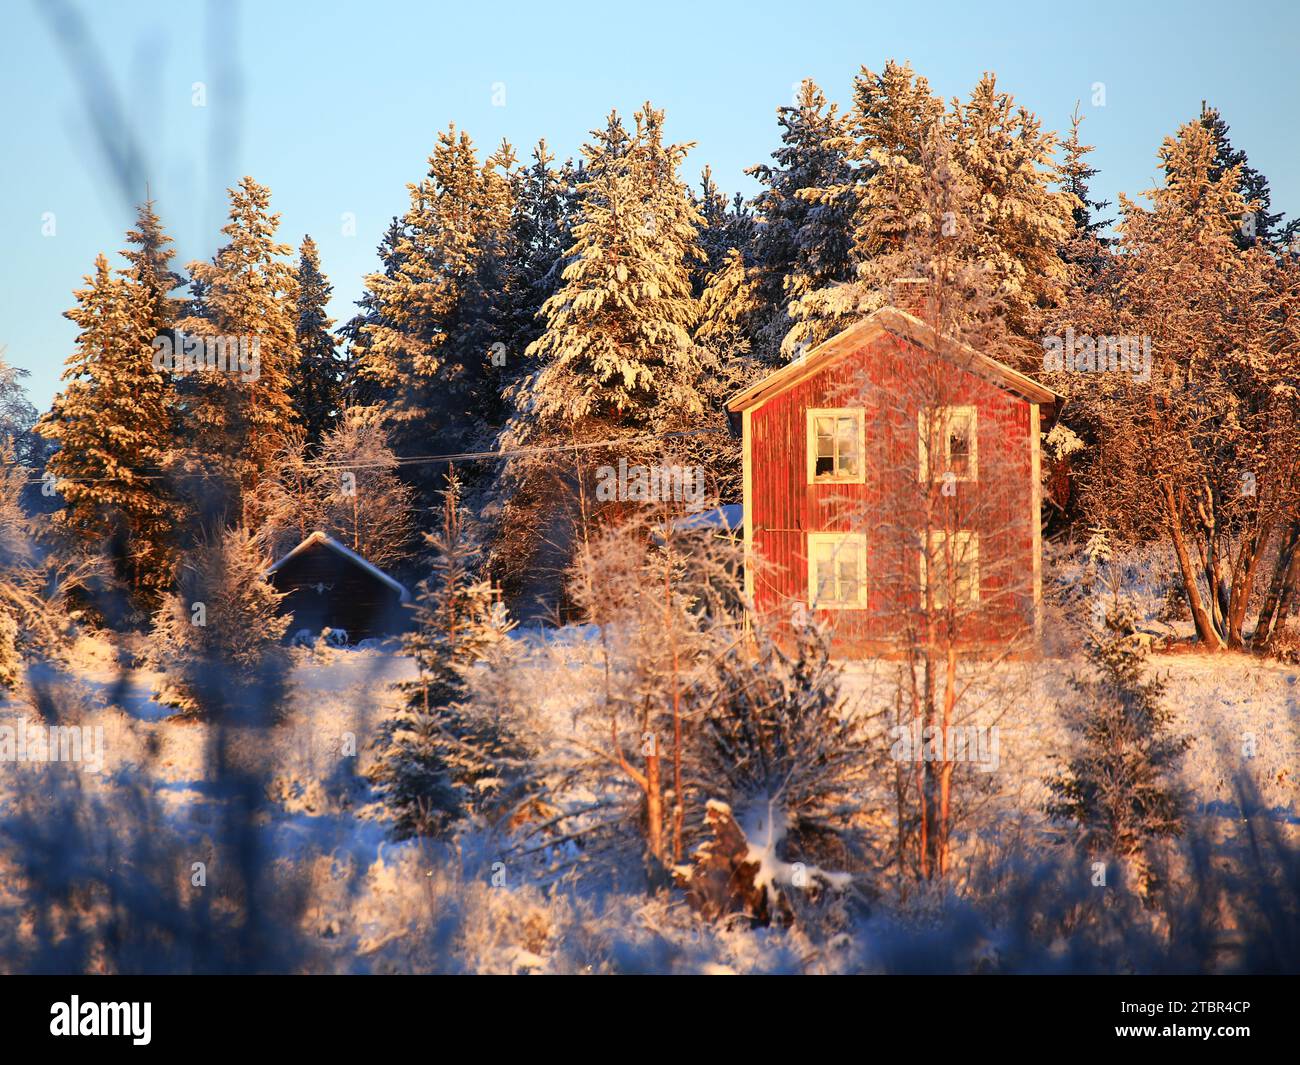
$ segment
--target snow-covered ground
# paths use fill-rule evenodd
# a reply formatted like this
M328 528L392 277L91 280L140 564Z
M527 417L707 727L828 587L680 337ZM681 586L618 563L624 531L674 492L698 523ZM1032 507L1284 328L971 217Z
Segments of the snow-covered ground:
M799 954L800 944L781 933L697 928L683 940L680 909L639 896L545 895L500 875L490 843L472 837L458 850L389 841L385 813L363 778L374 757L373 740L392 703L390 685L411 675L411 662L390 649L294 649L289 713L273 730L244 731L233 736L233 758L259 770L267 784L261 829L270 851L311 885L300 931L320 946L314 968L398 970L444 967L499 971L618 968L620 944L669 942L659 934L665 921L679 928L666 968L780 968ZM1237 846L1242 817L1232 783L1242 769L1256 782L1260 808L1245 813L1266 817L1293 842L1300 841L1297 764L1300 747L1300 669L1244 656L1153 655L1152 666L1168 678L1168 701L1177 711L1176 729L1194 740L1182 771L1197 813L1229 851ZM173 719L150 698L157 677L144 670L121 670L110 644L84 638L77 649L76 687L82 727L103 729L103 769L79 774L86 795L103 797L111 811L114 788L144 779L173 831L201 854L215 815L209 770L209 727ZM1072 662L1051 660L1006 666L1012 676L991 718L971 722L998 727L996 767L976 767L980 801L965 824L965 845L986 844L1004 831L1048 839L1052 833L1041 814L1044 779L1070 751L1060 711ZM541 711L559 731L571 726L573 708L594 692L600 675L588 631L574 629L553 633L525 629L515 635ZM863 710L887 706L895 667L885 663L852 663L844 671L849 705ZM45 765L0 764L0 803L11 802L20 782L38 782ZM32 707L15 703L0 708L0 727L37 724Z

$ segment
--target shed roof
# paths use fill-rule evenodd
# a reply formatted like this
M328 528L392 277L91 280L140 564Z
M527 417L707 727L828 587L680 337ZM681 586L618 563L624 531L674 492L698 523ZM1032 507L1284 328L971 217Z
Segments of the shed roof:
M1054 409L1062 398L1058 394L1025 375L961 342L942 337L929 325L911 314L893 307L883 307L814 348L803 357L780 368L736 395L726 405L733 414L752 408L817 373L828 364L862 344L883 335L890 334L915 343L970 370L994 384L1029 401Z
M265 575L268 577L290 560L316 544L320 544L336 552L366 571L398 593L401 602L406 603L412 599L409 590L403 585L358 554L320 530L316 530L290 551L268 568Z

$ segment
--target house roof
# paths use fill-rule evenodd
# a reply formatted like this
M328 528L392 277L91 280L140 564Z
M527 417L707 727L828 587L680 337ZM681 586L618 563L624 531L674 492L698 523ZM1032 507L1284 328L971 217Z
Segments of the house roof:
M736 395L726 405L733 414L752 408L812 376L835 360L863 343L888 334L910 341L953 361L1000 387L1031 402L1054 408L1062 400L1061 396L1023 374L963 343L939 336L932 327L911 314L893 307L883 307L814 348L803 357L780 368Z
M407 588L361 556L322 531L316 530L290 551L268 568L265 575L268 577L292 559L316 544L321 544L346 558L398 593L401 602L406 603L412 599Z

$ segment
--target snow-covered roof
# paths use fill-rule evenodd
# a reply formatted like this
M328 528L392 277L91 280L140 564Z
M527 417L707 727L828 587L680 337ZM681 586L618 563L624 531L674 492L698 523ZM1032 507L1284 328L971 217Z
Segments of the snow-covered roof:
M310 534L299 544L268 568L265 575L268 577L293 558L315 544L322 544L348 559L397 592L401 602L406 603L412 599L407 588L361 556L322 531L318 530Z
M676 530L689 530L705 528L714 528L730 533L738 531L743 525L743 504L728 504L673 520L670 526Z
M1050 389L1000 362L973 349L965 344L940 335L929 325L906 311L888 306L879 309L806 353L803 357L783 366L728 400L727 409L735 413L754 407L820 371L824 365L882 334L899 336L951 360L1018 396L1051 409L1059 405L1063 398Z

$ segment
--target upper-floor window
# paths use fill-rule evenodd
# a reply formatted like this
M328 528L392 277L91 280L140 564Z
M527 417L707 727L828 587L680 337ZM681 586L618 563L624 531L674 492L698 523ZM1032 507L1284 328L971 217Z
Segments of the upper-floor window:
M821 482L863 483L865 479L863 458L865 440L864 409L810 409L807 414L808 483Z
M978 425L976 408L972 406L944 406L920 411L919 416L919 449L920 463L919 476L922 481L939 481L951 477L958 481L978 481Z
M808 539L809 604L817 609L861 608L866 606L866 536L860 533L809 533Z

